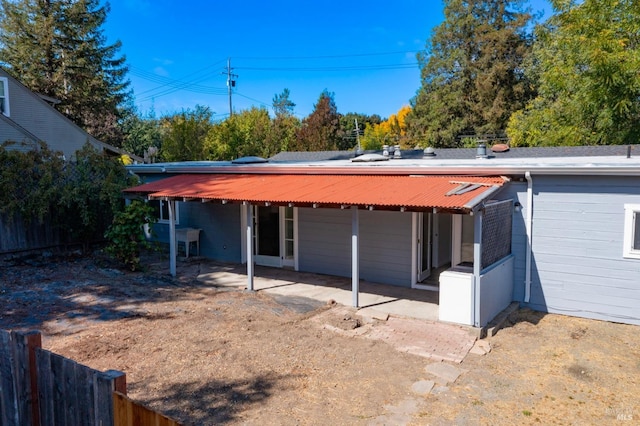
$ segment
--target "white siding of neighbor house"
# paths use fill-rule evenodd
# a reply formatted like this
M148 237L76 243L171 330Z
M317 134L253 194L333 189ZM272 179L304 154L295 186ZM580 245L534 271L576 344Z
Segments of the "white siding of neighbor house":
M411 255L412 251L411 224L411 213L359 210L360 228L360 277L365 280L379 283L410 287L411 283ZM299 208L298 224L299 270L346 277L351 276L351 210Z
M529 307L542 311L636 324L640 323L640 260L623 258L624 203L640 203L640 177L604 177L534 176L532 281ZM526 215L526 183L512 185L511 190L525 208L513 218L513 251L516 257L514 272L514 298L518 301L524 301L525 257L526 237L523 219Z

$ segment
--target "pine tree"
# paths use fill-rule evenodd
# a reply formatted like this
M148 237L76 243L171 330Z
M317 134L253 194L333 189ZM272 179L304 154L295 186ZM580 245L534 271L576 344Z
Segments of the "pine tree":
M340 115L337 111L333 93L329 92L325 89L321 94L317 102L314 106L314 111L307 117L303 120L302 127L298 130L296 143L292 150L305 151L313 151L336 150L341 140L340 133Z
M423 145L442 146L458 146L461 134L503 134L510 115L521 108L533 95L522 71L523 64L531 49L531 38L526 31L532 16L521 8L522 0L446 0L445 5L445 20L435 29L426 52L417 56L421 65L422 85L412 103L413 110L407 118L408 131L411 137Z
M108 3L101 7L99 0L0 0L1 13L0 30L0 54L4 67L32 91L58 99L58 110L96 137L104 141L121 146L121 135L119 121L123 115L130 95L124 56L117 56L122 43L107 44L102 28L109 11Z

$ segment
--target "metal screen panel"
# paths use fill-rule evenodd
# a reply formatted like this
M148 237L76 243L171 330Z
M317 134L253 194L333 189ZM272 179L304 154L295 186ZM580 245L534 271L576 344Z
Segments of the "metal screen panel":
M482 243L481 270L493 264L511 254L513 201L511 200L489 203L485 205L482 227Z

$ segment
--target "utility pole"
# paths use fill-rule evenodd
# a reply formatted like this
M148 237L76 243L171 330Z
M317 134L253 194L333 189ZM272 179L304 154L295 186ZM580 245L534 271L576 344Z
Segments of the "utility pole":
M362 151L360 143L360 137L359 139L360 133L358 122L356 117L355 122L355 129L357 144L356 154L359 155L361 155Z
M236 84L235 78L239 76L232 73L233 68L231 68L230 61L230 56L227 62L227 67L226 71L227 77L228 95L229 103L229 112L230 118L233 114L232 105L232 90Z

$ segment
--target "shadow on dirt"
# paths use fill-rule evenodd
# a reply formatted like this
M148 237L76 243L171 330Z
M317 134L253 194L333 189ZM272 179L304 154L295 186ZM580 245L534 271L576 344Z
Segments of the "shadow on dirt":
M251 406L265 404L275 391L287 389L285 382L296 377L295 375L270 375L259 375L249 379L226 382L222 381L190 382L173 385L169 388L159 391L159 396L155 398L140 399L140 402L159 409L162 413L179 421L185 425L224 424L234 421L239 413L248 410Z
M172 318L170 313L147 312L141 305L147 303L162 302L197 297L197 293L188 294L187 289L208 287L187 274L181 274L181 279L176 279L167 274L160 266L167 262L158 254L147 255L143 262L148 270L141 272L132 272L120 269L116 263L99 254L85 257L71 255L57 256L42 255L0 261L0 328L18 330L41 329L48 334L72 334L89 323L127 318Z

